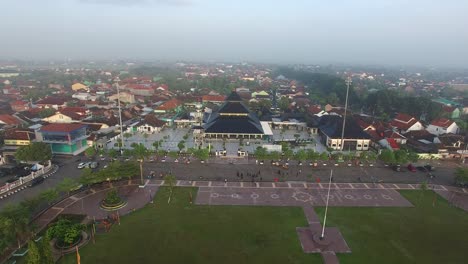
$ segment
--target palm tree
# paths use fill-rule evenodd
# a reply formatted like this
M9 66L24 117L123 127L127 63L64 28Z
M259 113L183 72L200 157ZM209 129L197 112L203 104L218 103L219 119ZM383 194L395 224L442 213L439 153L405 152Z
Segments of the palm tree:
M132 144L133 152L134 157L139 161L140 168L141 184L142 185L144 184L143 173L143 163L144 159L150 156L150 151L146 148L144 144L140 143L138 144Z

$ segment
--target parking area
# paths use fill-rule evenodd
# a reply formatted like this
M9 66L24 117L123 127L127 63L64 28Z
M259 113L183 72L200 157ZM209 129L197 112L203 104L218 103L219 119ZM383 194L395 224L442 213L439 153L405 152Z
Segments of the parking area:
M258 188L218 187L200 187L198 193L196 201L197 204L214 205L248 205L271 206L303 206L307 205L316 206L325 206L327 197L327 189L286 188ZM412 207L413 205L399 194L398 192L392 189L330 189L329 206L370 207Z

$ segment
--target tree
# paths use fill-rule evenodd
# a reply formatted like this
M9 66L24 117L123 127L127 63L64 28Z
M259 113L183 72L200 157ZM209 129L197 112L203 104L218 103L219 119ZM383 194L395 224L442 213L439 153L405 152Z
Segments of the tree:
M113 159L117 157L118 153L115 149L110 149L108 152L109 157L111 157Z
M145 184L144 183L143 174L143 162L145 158L149 157L150 153L148 149L142 144L141 143L139 144L135 144L131 147L133 147L133 153L139 162L140 167L141 185Z
M304 150L299 150L299 152L298 150L294 156L295 159L301 161L305 160L306 158L307 160L307 152Z
M52 154L50 146L48 144L41 142L34 142L29 145L19 147L17 151L16 152L15 157L17 160L31 162L41 162L49 160L52 158Z
M312 149L308 149L310 150L307 150L307 158L313 161L315 161L319 158L320 154Z
M182 140L178 143L177 147L178 145L179 151L182 151L185 147L185 142L186 141Z
M77 187L77 185L78 185L76 181L70 178L64 178L57 186L57 191L62 192L66 192L68 195L72 189Z
M40 193L39 197L44 200L46 200L48 204L50 204L54 201L60 196L55 188L51 188L51 189L46 190L41 193Z
M93 147L88 147L85 151L85 155L90 158L91 157L95 156L96 154L96 149Z
M38 114L40 118L46 118L51 116L55 114L56 112L56 110L52 108L46 108L48 109L41 110Z
M403 164L408 162L408 152L405 150L398 150L394 151L395 162L398 164Z
M41 246L42 264L53 264L55 263L51 247L50 242L50 240L48 236L44 236L42 240Z
M278 105L277 105L280 109L280 110L284 112L285 111L289 108L290 102L288 98L286 97L281 97L279 101L278 100Z
M328 160L329 158L329 157L327 152L324 152L320 153L319 159L322 160Z
M50 238L56 238L59 244L64 244L71 245L76 242L81 236L81 231L84 230L84 225L75 223L67 219L60 219L49 228L46 235Z
M35 241L34 240L30 240L28 243L28 253L26 259L26 263L29 264L41 264L41 255L38 247Z
M13 232L14 226L13 220L7 217L1 216L0 214L0 253L3 253L15 240L15 233Z
M158 140L160 141L154 141L152 144L155 149L156 152L162 144L162 140Z
M462 168L460 167L456 169L455 174L455 183L460 186L468 186L468 168Z
M416 163L419 159L419 155L416 153L412 151L411 151L409 152L408 153L408 160L411 162Z
M27 207L23 204L15 205L9 205L11 204L5 206L1 214L8 219L11 220L11 224L10 229L12 231L17 242L18 248L20 248L21 244L21 240L27 237L30 233L30 228L29 224L30 216L30 212Z
M385 163L390 164L395 163L395 156L393 151L386 149L384 150L382 150L379 156L380 161L381 160Z
M257 159L262 159L260 160L266 159L268 154L266 148L262 147L258 146L260 147L257 147L254 153L254 154Z

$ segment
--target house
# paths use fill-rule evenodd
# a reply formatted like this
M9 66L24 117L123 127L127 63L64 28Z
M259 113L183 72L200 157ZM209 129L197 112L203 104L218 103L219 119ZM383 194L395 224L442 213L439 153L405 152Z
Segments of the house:
M465 138L463 137L465 136L448 133L446 134L440 135L438 138L442 147L449 150L450 151L454 151L463 149L466 145Z
M18 129L14 128L16 129L10 129L5 131L4 138L4 144L10 146L22 146L31 144L31 142L35 139L35 135L33 131L28 130Z
M157 113L165 113L171 111L173 111L178 107L182 105L182 102L177 99L172 99L170 100L165 102L156 108L155 111Z
M84 84L80 83L76 83L72 85L72 90L75 91L81 91L79 90L88 91L89 89L89 87Z
M434 120L427 128L426 130L430 133L436 135L440 135L450 133L454 134L458 134L460 129L459 128L457 124L453 121L445 118L441 118L441 119Z
M424 130L424 127L421 122L420 122L415 118L409 115L403 113L399 113L391 122L390 125L394 128L399 132L404 134L409 132L410 131Z
M25 101L18 100L10 102L10 106L12 110L16 112L20 112L28 110L30 107L29 102Z
M50 97L52 96L39 100L35 103L36 106L40 108L53 108L58 110L61 107L65 107L66 103L66 101L64 98L58 97Z
M461 112L459 108L451 106L443 106L442 108L444 113L445 113L446 117L447 116L451 119L456 119L460 118L461 114Z
M127 92L120 92L120 96L117 94L112 95L108 97L108 100L111 101L117 101L120 97L120 101L123 102L131 104L134 104L135 102L135 95L132 94Z
M370 142L371 137L361 129L361 127L355 122L353 118L347 118L343 136L343 140L342 139L343 117L336 115L325 115L320 118L318 126L323 141L326 146L334 150L355 151L365 151L369 150ZM343 147L341 146L343 142Z
M145 133L152 133L161 131L165 124L165 122L160 120L153 114L149 114L145 116L145 118L136 125L137 129L138 132Z
M56 123L54 124L50 124L43 126L36 131L36 137L37 141L47 143L51 146L52 153L54 154L77 155L83 152L88 148L87 143L87 139L86 130L87 126L84 124L74 124Z
M82 116L74 112L70 111L60 111L55 114L51 116L42 119L42 120L49 123L71 123L82 120L83 118Z
M219 104L224 102L226 98L225 96L219 95L203 95L202 97L202 101L203 103L207 103L209 102Z
M19 120L13 116L8 114L0 114L0 124L3 125L9 126L11 127L15 127L21 124L20 120Z

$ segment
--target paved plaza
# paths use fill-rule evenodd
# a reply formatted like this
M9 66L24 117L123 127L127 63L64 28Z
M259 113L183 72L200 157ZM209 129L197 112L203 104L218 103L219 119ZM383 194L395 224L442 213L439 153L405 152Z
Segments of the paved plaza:
M246 188L228 187L224 188L214 187L200 187L198 193L196 201L197 204L214 205L248 205L271 206L325 206L327 197L328 190L324 189L286 188ZM329 203L330 206L348 206L352 207L361 206L390 207L388 206L409 207L413 205L401 196L398 192L392 189L334 189L330 190Z

